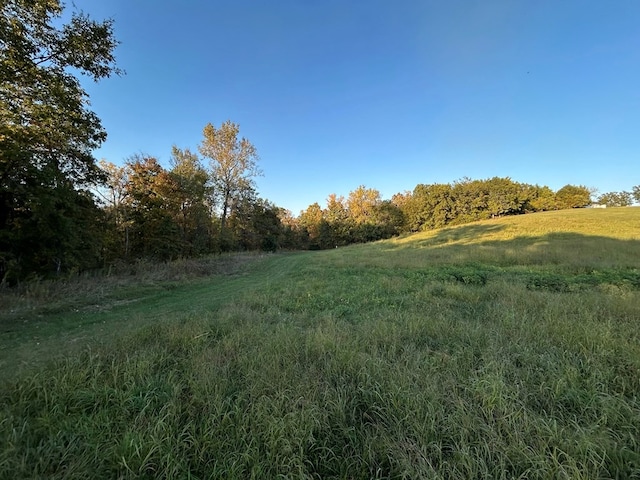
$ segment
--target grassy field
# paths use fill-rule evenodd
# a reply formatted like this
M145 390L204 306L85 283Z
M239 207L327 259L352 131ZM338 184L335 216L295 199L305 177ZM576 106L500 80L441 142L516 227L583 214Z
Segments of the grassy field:
M370 244L318 252L234 256L155 267L149 266L103 278L86 277L56 284L36 283L18 292L0 292L0 478L322 478L547 479L640 478L640 208L551 212L487 221Z

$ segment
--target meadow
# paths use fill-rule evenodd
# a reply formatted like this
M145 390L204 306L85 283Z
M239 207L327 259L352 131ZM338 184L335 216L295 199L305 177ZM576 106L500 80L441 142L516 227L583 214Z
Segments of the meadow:
M156 265L123 266L109 275L86 275L53 283L37 282L0 293L0 478L158 478L453 479L640 478L640 208L549 212L495 219L373 243L315 252L234 255Z

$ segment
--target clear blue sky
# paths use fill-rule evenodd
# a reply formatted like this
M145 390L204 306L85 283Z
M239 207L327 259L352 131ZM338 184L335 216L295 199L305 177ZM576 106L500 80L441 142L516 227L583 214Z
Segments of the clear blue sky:
M627 190L640 182L640 0L242 0L226 1L186 0L74 0L77 6L96 19L113 18L118 40L117 59L127 75L84 85L110 137L95 156L120 164L134 153L151 154L167 167L172 145L196 151L206 123L218 126L227 118L239 124L242 134L257 147L264 176L257 180L259 195L297 214L315 201L324 207L327 194L346 195L361 184L380 190L384 199L422 183L448 183L466 176L475 179L506 175L517 181L559 188L568 183L597 187L600 191Z

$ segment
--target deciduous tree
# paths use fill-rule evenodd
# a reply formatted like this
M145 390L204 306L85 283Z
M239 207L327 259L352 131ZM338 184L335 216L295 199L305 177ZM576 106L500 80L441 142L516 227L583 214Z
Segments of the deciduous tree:
M512 215L524 213L524 206L526 202L525 193L525 188L518 183L513 181L509 178L494 177L485 181L487 194L487 212L490 217L497 216Z
M106 173L106 182L95 189L96 193L105 213L106 224L105 239L105 260L110 260L114 258L127 257L129 253L129 238L130 222L127 216L127 209L126 200L129 180L127 168L118 166L103 159L99 162L99 166Z
M353 225L352 219L350 219L349 212L344 197L332 193L328 196L326 209L323 212L323 217L326 221L331 231L331 238L329 243L334 246L350 244L350 231Z
M633 204L633 197L632 193L625 191L619 192L608 192L600 195L597 199L598 204L606 205L608 207L624 207L629 206Z
M278 208L278 218L280 222L282 230L281 241L280 247L287 249L300 249L305 243L305 237L306 232L302 232L299 221L293 214L291 211L283 208Z
M243 137L238 139L239 125L227 120L218 129L210 123L206 125L203 131L204 138L199 147L200 153L210 161L210 173L214 186L216 196L219 200L220 206L221 229L224 230L228 216L235 200L248 191L254 189L254 178L262 174L257 166L258 156L257 151L250 141Z
M454 213L454 218L450 218L452 223L464 223L489 218L490 216L488 204L490 195L489 186L486 180L472 180L466 177L455 182L452 187L451 195L453 203Z
M0 278L6 275L9 262L46 270L45 265L56 263L56 269L73 267L53 260L44 261L48 250L45 241L73 248L78 243L67 235L82 236L82 229L95 207L86 189L87 185L103 180L102 172L98 167L92 153L107 137L99 119L89 108L88 98L76 75L84 74L96 81L120 72L116 67L113 53L117 43L113 34L113 21L96 22L82 13L74 12L68 24L60 24L64 6L57 0L4 0L0 4ZM28 252L18 252L14 247L24 243L25 225L39 223L35 217L45 204L56 204L47 215L48 222L69 225L69 228L52 229L50 237L34 244ZM67 251L61 258L78 257L73 251ZM29 262L28 256L43 257L41 261Z
M389 238L400 233L404 224L404 216L401 209L390 200L384 200L375 208L374 215L375 224L379 227L380 238Z
M363 184L351 192L350 192L346 202L350 218L357 224L368 223L372 223L374 214L376 208L381 202L381 196L379 191L371 188L366 188Z
M184 255L190 255L204 253L209 247L212 223L211 221L213 189L209 181L209 177L196 154L187 149L183 150L175 146L172 149L171 163L172 167L170 173L175 189L168 192L175 205L177 216L176 220L180 228Z
M127 193L127 203L131 220L131 251L134 255L165 260L173 258L179 255L183 249L176 219L178 212L178 207L170 194L178 189L174 181L169 173L158 162L155 158L146 156L135 156L127 162L128 176Z
M267 200L251 197L243 197L239 202L229 218L229 228L233 234L235 248L242 250L253 250L274 251L280 248L283 229L279 216L280 212L278 208Z
M316 202L308 207L305 211L302 211L299 217L299 223L300 227L306 230L308 237L309 247L317 249L318 248L326 248L326 243L330 242L330 237L328 229L328 224L324 218L323 211L319 204Z
M591 190L583 185L577 186L568 184L558 190L555 195L557 204L560 209L580 208L585 207L591 204Z
M452 187L448 184L436 184L428 185L420 184L415 187L408 205L407 206L407 221L411 231L425 230L442 227L451 222L455 217L455 204L452 192Z
M528 204L531 211L549 211L558 209L555 195L552 189L546 186L533 185L535 186L529 186L528 191Z

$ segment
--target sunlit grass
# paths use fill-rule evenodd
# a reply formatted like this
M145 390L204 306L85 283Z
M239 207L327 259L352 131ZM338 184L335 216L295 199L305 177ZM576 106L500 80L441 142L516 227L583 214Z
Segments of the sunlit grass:
M400 248L409 250L405 255L397 256L398 263L402 265L420 263L483 263L498 266L549 266L553 268L627 268L640 266L637 243L640 239L640 208L614 208L610 209L581 209L539 213L514 217L504 217L471 224L420 233L378 244L381 250L386 251ZM383 263L389 260L381 256Z
M175 285L161 295L150 291L133 304L85 313L88 329L104 320L122 333L46 366L44 361L16 376L7 375L0 394L0 438L7 439L0 449L0 478L458 478L633 478L640 475L640 250L638 213L632 208L601 212L573 211L495 220L368 245L258 259L240 275L213 276L207 280ZM39 322L61 322L58 333L48 325L52 345L65 350L76 312L57 312ZM26 339L17 334L7 345L11 349ZM122 326L137 321L137 328Z

